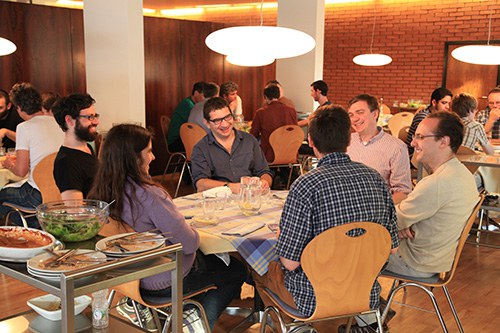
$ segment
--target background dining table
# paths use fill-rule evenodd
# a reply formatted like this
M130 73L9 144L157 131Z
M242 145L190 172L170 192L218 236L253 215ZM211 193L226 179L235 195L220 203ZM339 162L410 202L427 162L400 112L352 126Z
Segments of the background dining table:
M202 206L203 198L201 192L174 199L176 206L198 231L201 239L200 250L205 254L216 254L222 257L222 254L229 252L238 252L255 271L261 275L266 273L270 262L278 259L275 250L277 239L276 234L269 229L268 225L279 223L282 210L288 191L273 191L269 198L263 201L260 211L257 215L249 216L244 215L238 206L238 196L232 195L226 204L224 209L217 211L218 220L216 225L196 223L197 217L202 215ZM245 235L228 235L224 234L246 229L253 231Z

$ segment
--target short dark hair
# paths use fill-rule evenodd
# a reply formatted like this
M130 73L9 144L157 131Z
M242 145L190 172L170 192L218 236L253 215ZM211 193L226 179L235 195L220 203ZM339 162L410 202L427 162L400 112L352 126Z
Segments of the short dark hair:
M313 87L314 90L320 90L321 94L324 96L326 96L328 92L328 86L326 82L322 80L318 80L316 81L315 81L309 86Z
M460 93L459 95L454 97L451 107L452 111L459 115L461 117L467 117L469 113L473 112L476 109L478 104L476 99L473 95L466 93Z
M378 111L379 109L379 105L376 97L373 96L368 94L361 94L351 99L348 104L348 108L349 108L354 104L360 101L362 101L366 102L371 112Z
M16 107L20 107L21 111L25 112L26 114L31 115L41 111L42 105L42 100L41 96L39 92L33 85L29 83L24 82L14 84L9 94L10 99Z
M221 97L214 97L209 99L208 99L206 103L204 104L203 113L204 117L208 122L210 119L210 113L213 111L221 109L227 108L230 113L232 114L229 105L225 99Z
M239 89L238 85L234 82L232 81L228 81L224 83L223 83L220 88L220 94L222 97L229 94L230 93Z
M456 153L458 149L462 143L464 134L464 128L463 124L457 114L445 111L441 111L429 114L426 119L438 119L438 124L436 130L433 134L439 137L444 137L446 136L450 138L450 147L453 153Z
M347 112L343 107L336 105L328 105L320 108L315 112L309 124L309 134L312 141L317 150L322 154L326 154L334 152L346 152L348 146L350 141L350 134L351 123Z
M494 88L490 91L488 92L488 96L493 93L500 93L500 85Z
M280 95L280 91L278 86L273 84L265 87L263 93L265 97L269 100L275 99L279 99Z
M202 93L204 92L204 90L206 82L204 81L198 81L200 82L196 82L193 86L191 95L194 95L195 92Z
M434 100L437 102L438 102L447 96L453 97L453 96L452 92L448 89L444 87L441 87L436 89L432 92L430 101L430 105L432 105L432 101Z
M42 94L41 92L42 100L42 106L45 110L50 111L56 102L61 98L59 94L52 92L43 92Z
M66 115L70 115L72 119L77 119L80 114L81 110L86 109L93 105L95 101L89 94L83 93L75 93L64 97L58 100L52 108L52 111L55 119L63 131L67 132L68 128L65 119Z
M205 84L204 91L204 97L206 98L210 98L215 96L218 95L220 87L215 83L213 82L209 82Z
M275 80L271 80L267 82L266 85L266 86L273 85L282 85L278 82L280 81Z
M8 92L3 89L0 89L0 98L4 98L6 102L6 105L7 107L10 102L10 100Z

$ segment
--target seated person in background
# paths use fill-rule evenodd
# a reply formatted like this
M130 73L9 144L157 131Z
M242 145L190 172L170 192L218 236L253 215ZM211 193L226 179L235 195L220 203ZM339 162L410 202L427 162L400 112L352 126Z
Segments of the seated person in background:
M268 82L267 81L266 87L271 86L269 85L274 85L278 86L280 92L280 96L278 100L282 103L294 109L295 109L295 105L291 99L287 98L284 94L284 90L281 84L276 80L272 80ZM267 105L266 104L265 102L263 106Z
M143 127L130 124L121 124L114 127L108 132L102 148L101 161L89 198L110 202L116 200L110 207L110 217L127 224L139 233L156 228L159 233L168 233L168 244L182 243L183 249L183 290L187 292L213 284L217 286L217 290L212 290L196 298L203 305L212 329L219 316L233 298L238 296L242 284L246 277L246 272L241 262L232 258L229 266L213 255L206 256L197 251L200 243L200 238L196 230L191 227L177 209L170 196L161 186L153 182L149 174L149 166L154 157L152 150L152 133ZM171 296L171 272L165 272L154 276L141 279L140 286L142 295ZM126 312L132 308L124 305Z
M261 139L261 147L265 155L268 162L272 162L274 159L274 152L269 142L269 138L272 132L278 128L285 125L297 125L297 115L295 110L279 101L280 91L278 85L268 85L264 90L264 99L267 105L257 110L251 126L250 134Z
M220 90L220 96L224 98L227 102L234 117L235 118L241 121L243 118L242 100L237 93L239 88L235 82L231 81L227 81L221 85Z
M432 92L429 106L425 109L420 111L415 114L408 132L406 143L409 151L409 155L412 156L414 148L411 144L416 130L420 122L424 119L430 114L435 112L444 111L450 111L450 104L453 96L451 91L443 87L441 87L436 89Z
M194 105L204 99L204 90L205 82L201 81L194 84L192 90L192 95L182 100L176 107L172 115L171 120L168 131L168 136L167 138L169 151L174 152L182 152L185 150L180 137L180 129L181 125L187 122L189 117L190 112Z
M267 273L261 277L252 273L258 289L266 287L276 294L288 305L298 310L305 316L309 316L314 312L316 305L314 291L300 265L300 258L304 249L313 238L330 228L350 222L367 221L381 224L389 231L392 241L392 251L396 250L399 244L397 231L395 210L391 195L385 182L375 170L357 162L352 162L345 152L349 143L351 126L348 114L342 107L330 105L317 110L311 119L308 138L316 156L319 160L317 168L298 178L290 191L284 206L280 222L280 230L276 250L281 262L271 262ZM369 301L372 309L379 308L380 285L375 280ZM364 315L363 320L369 325L376 323L376 316Z
M477 101L474 96L466 93L461 93L453 99L451 108L461 119L464 125L465 130L462 145L475 151L477 144L480 144L484 152L489 155L494 155L494 149L490 144L484 129L482 125L474 120L475 115L477 111Z
M10 101L8 93L4 90L0 88L0 138L2 141L2 146L6 149L15 147L16 135L16 128L19 123L23 122L23 119L19 115L16 109L12 105Z
M199 192L219 186L228 186L235 193L239 193L240 180L241 176L255 176L260 177L264 186L270 186L272 182L271 173L263 153L256 139L251 135L233 128L234 119L227 102L222 97L214 97L206 102L204 109L205 124L210 128L210 132L195 145L191 157L193 180Z
M397 222L401 242L398 252L390 256L386 270L411 277L430 277L437 273L449 271L452 266L458 240L468 218L478 200L478 194L473 176L461 162L456 158L455 154L463 140L463 125L456 114L448 112L439 112L431 114L419 124L412 142L415 152L417 162L422 163L429 174L420 181L406 199L396 206Z
M205 85L204 89L204 93L205 99L195 104L190 113L188 120L188 122L197 124L203 128L208 134L210 130L203 120L204 120L203 111L204 106L207 100L210 98L219 96L219 87L215 82L210 82Z
M99 114L96 113L93 105L96 101L88 94L72 94L62 98L56 103L52 109L57 122L65 134L63 145L60 148L55 160L53 175L60 192L63 200L74 199L81 199L86 198L92 184L97 169L98 161L95 152L88 143L95 140L98 134L96 128L99 123Z
M488 107L484 110L477 112L477 121L484 126L486 133L491 133L491 139L500 139L500 87L496 87L488 93Z
M8 202L27 207L35 207L42 203L42 199L41 194L33 178L33 171L37 165L43 158L52 153L57 151L63 141L64 136L53 117L48 115L44 115L41 109L42 100L39 92L30 83L18 83L13 86L10 92L10 97L21 118L25 120L17 126L16 143L16 158L8 158L2 163L4 167L10 170L16 175L20 177L24 177L29 174L28 180L19 187L4 187L0 192L0 203ZM0 218L5 216L11 209L5 206L0 206ZM29 221L30 227L38 227L38 223L35 218Z
M52 108L58 99L60 99L60 95L56 93L50 92L43 92L42 94L41 92L42 100L42 111L43 113L48 115L52 115Z
M403 200L412 189L411 176L408 152L406 145L399 139L391 135L384 132L381 128L377 126L377 121L379 114L379 107L376 97L369 95L364 94L354 97L349 103L348 112L351 122L352 128L355 132L351 134L350 144L347 148L347 153L353 161L360 162L378 171L389 186L395 204Z
M326 82L322 80L317 80L310 85L311 89L311 96L314 100L314 101L319 103L318 109L323 106L329 105L332 103L328 99L327 95L328 91L328 86ZM308 118L299 121L298 124L300 127L307 126L314 113L313 111Z

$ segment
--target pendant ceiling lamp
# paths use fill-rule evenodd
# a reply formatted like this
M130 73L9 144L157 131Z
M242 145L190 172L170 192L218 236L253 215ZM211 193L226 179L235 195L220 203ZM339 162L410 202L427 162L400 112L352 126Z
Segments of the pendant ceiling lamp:
M0 37L0 56L3 56L8 55L16 51L17 48L15 44L9 40L4 38Z
M492 15L491 13L489 19L488 36L487 45L468 45L459 47L451 52L452 57L460 61L473 64L484 65L500 65L500 46L490 45L491 26L492 20Z
M226 55L226 60L234 65L245 66L262 66L271 64L277 59L295 57L306 53L312 50L315 46L315 40L309 35L301 31L289 28L270 26L263 26L263 16L262 12L263 4L262 0L260 10L261 26L243 26L226 28L218 30L208 35L205 41L206 45L212 50L221 54Z
M358 65L363 66L383 66L388 64L392 62L392 58L390 56L383 54L373 53L374 32L375 32L376 21L375 8L374 10L373 19L373 23L371 39L370 48L370 53L357 55L353 58L353 62Z

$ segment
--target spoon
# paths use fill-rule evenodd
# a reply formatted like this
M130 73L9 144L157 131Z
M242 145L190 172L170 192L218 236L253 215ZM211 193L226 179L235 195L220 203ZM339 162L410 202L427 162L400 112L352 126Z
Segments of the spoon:
M109 206L113 204L116 200L115 199L113 200L109 203L104 206L101 210L99 214L99 215L103 213Z

